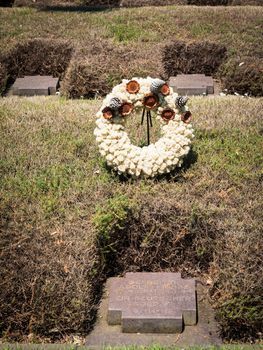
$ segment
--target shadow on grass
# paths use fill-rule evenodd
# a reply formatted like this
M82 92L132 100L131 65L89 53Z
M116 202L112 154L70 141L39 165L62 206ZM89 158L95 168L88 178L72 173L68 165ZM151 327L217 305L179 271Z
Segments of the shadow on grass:
M92 6L76 5L68 6L58 5L54 6L48 5L41 8L40 7L40 11L61 12L97 12L110 11L114 9L116 9L119 7L107 6Z
M160 181L175 182L183 182L185 181L184 174L192 165L196 163L198 159L198 155L196 151L195 151L191 148L188 154L184 159L182 166L180 168L176 167L174 170L167 174L164 174L156 176L153 180L156 182ZM112 177L116 177L120 182L125 183L131 181L131 182L138 181L138 178L135 178L130 175L120 174L119 174L109 166L107 165L106 160L103 164L103 166Z
M189 152L185 158L184 158L182 166L179 169L178 167L173 170L169 173L157 176L154 181L158 181L177 182L183 182L185 181L184 174L192 165L196 163L198 159L198 155L196 151L195 151L191 148Z

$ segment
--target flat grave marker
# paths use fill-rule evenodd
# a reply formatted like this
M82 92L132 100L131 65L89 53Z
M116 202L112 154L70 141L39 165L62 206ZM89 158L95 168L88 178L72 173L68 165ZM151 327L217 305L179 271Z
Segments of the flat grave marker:
M17 78L14 84L11 86L10 91L10 95L26 96L43 95L47 96L48 95L55 95L58 87L59 78L55 78L51 76L42 76L39 75L35 76L26 76L22 78Z
M109 290L109 301L107 321L111 325L116 325L120 324L124 333L181 333L183 330L183 325L194 325L197 321L197 316L195 280L191 279L182 279L180 273L127 273L124 278L111 278Z
M203 74L179 74L179 75L172 77L170 77L169 82L169 84L174 90L176 92L180 95L205 95L214 94L214 82L212 77L210 76L206 76Z

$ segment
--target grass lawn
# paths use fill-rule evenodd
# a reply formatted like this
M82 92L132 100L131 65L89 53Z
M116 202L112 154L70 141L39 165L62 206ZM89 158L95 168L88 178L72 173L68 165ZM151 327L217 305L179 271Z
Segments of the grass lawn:
M5 49L17 40L21 41L29 38L46 37L72 40L81 47L85 48L91 38L113 40L113 45L132 45L141 49L146 46L173 39L192 40L197 39L223 42L229 49L231 53L240 54L247 56L256 56L262 54L262 48L259 44L261 37L261 31L263 10L262 6L208 7L184 6L169 6L165 7L126 8L107 10L99 12L95 11L88 12L46 11L41 11L31 8L0 8L0 48Z
M73 350L77 348L80 350L88 350L88 347L82 346L75 347L73 346L67 346L56 344L51 345L27 344L22 346L18 344L16 345L0 345L0 349L3 350ZM252 345L249 344L245 345L231 345L213 346L201 347L203 346L187 347L183 349L191 350L255 350L260 349L260 345ZM140 346L122 347L107 347L104 349L111 350L109 349L120 350L167 350L165 349L174 350L178 350L183 348L174 346L170 347L161 347L157 345L147 347Z
M234 97L192 98L190 103L196 135L191 156L181 170L155 180L145 179L138 180L121 178L106 168L94 141L95 114L101 104L100 100L68 100L57 97L39 97L25 98L11 97L0 99L0 179L1 239L2 252L0 256L1 271L0 312L1 316L0 329L5 340L44 341L65 339L70 334L85 334L91 327L104 280L107 276L132 271L181 271L184 276L195 276L208 284L211 301L216 310L223 335L226 339L250 339L260 337L259 330L261 319L260 293L262 285L262 220L263 138L262 98L255 99ZM131 137L138 136L140 117L129 129ZM144 129L139 132L142 138L147 135ZM158 126L154 125L153 134L158 134Z
M104 283L107 277L131 271L181 271L184 276L195 276L207 285L209 298L215 310L224 340L259 341L263 322L262 297L262 242L263 222L262 218L263 142L263 98L221 97L210 98L194 97L190 102L196 136L191 153L180 170L153 180L145 179L136 180L118 176L105 166L104 159L100 157L93 134L96 113L102 100L71 100L56 97L0 98L0 247L0 337L5 340L39 342L61 341L70 342L73 336L85 336L92 326ZM227 63L223 69L238 68L237 77L248 78L242 72L251 64L254 70L248 70L248 77L255 82L260 71L263 57L262 36L263 6L207 7L185 6L166 6L162 7L126 8L98 11L39 10L31 8L0 8L0 92L4 87L11 70L14 77L28 73L58 74L62 79L62 93L76 97L103 94L123 76L161 76L164 69L162 51L164 46L176 40L183 40L188 43L206 40L225 45L227 49ZM142 142L146 136L146 129L140 128L140 117L128 125L130 138ZM25 41L40 38L32 56L27 56ZM159 129L155 123L152 132L152 140L158 139ZM21 53L12 50L19 42L22 46ZM49 53L58 49L56 57ZM5 56L11 50L11 56Z

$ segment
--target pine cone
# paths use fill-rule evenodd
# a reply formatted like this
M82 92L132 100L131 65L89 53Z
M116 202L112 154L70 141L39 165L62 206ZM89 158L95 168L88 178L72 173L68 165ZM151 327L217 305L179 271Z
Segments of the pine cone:
M151 93L155 94L156 95L160 93L164 95L165 96L169 95L170 91L170 89L167 83L164 81L160 79L155 79L152 83L150 89Z
M154 79L151 85L150 90L153 94L157 94L159 93L161 88L165 83L166 82L160 79Z
M109 105L110 108L113 109L118 109L122 104L121 100L119 98L115 97L111 99Z
M180 109L183 108L186 104L188 100L188 97L179 96L177 97L176 98L175 102L176 106Z

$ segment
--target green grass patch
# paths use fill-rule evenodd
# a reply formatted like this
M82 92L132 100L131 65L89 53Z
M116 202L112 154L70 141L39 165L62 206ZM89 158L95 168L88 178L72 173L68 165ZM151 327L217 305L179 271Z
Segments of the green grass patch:
M195 145L195 149L199 156L199 161L205 166L209 166L211 170L230 177L232 181L259 180L263 173L262 163L263 165L263 142L262 137L259 133L249 132L242 132L242 130L237 130L212 131L208 131L198 130L196 134L197 139Z
M143 43L147 42L157 43L177 38L191 40L197 38L218 41L225 44L231 50L248 55L260 55L262 48L257 44L260 40L260 26L263 10L261 6L253 7L231 7L221 8L186 6L169 6L165 7L153 7L126 9L116 9L111 11L93 12L60 12L38 11L34 9L24 8L0 9L0 35L1 41L0 45L3 49L13 39L21 40L38 36L73 40L77 46L85 46L96 33L101 37L113 38L118 43Z

